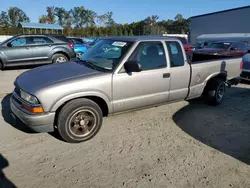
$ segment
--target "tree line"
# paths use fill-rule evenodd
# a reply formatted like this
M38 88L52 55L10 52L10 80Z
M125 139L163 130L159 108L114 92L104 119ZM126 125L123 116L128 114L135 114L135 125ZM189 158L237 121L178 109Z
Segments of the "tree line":
M155 15L149 16L142 20L141 21L124 24L116 23L113 17L113 12L110 11L104 14L100 15L91 10L87 9L83 6L77 7L67 10L62 7L58 7L50 6L46 8L45 14L40 16L38 22L40 23L55 24L59 24L64 28L64 32L68 35L77 36L112 36L153 35L159 35L167 33L170 34L187 34L188 32L189 19L185 19L181 14L177 14L173 21L170 19L166 20L159 20L159 16ZM1 11L0 18L0 28L6 32L17 28L20 22L30 22L30 19L26 13L21 9L17 7L11 7L6 11Z

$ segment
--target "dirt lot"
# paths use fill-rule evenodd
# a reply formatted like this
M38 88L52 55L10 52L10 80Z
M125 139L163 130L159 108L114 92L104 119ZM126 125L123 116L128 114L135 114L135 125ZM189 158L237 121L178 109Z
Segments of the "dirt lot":
M21 123L14 121L10 114L9 105L9 95L4 95L12 91L14 78L24 70L10 70L0 72L0 99L1 103L0 130L0 170L6 177L0 176L0 188L7 188L14 184L17 187L48 188L103 187L111 188L120 187L134 187L143 188L152 187L185 188L189 187L204 188L250 187L250 85L242 84L229 90L223 104L217 107L206 106L202 100L196 100L190 103L186 102L177 103L107 118L102 128L97 136L88 142L77 144L70 144L62 142L52 135L48 134L35 134L26 129Z

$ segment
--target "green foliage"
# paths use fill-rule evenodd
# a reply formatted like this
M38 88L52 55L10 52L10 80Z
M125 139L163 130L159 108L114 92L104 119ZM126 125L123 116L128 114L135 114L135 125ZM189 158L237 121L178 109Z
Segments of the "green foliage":
M160 35L164 33L174 34L184 34L188 32L189 19L185 19L181 14L177 14L173 20L163 20L159 21L159 16L155 15L149 16L144 19L140 21L127 24L116 24L113 18L113 12L110 11L106 13L101 15L97 15L94 11L87 9L84 6L76 7L67 10L62 7L57 7L51 6L46 8L46 14L39 16L39 23L49 23L47 24L57 23L63 27L64 27L64 33L68 35L91 36L119 36L148 35ZM11 7L8 12L2 11L0 15L0 27L5 28L10 28L8 27L16 28L19 22L29 22L30 20L26 13L20 9L16 7Z

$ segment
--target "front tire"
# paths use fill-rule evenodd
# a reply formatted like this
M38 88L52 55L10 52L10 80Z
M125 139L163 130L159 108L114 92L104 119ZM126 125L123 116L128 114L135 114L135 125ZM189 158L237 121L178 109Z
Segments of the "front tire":
M77 58L79 58L85 53L81 52L77 52L76 55Z
M0 59L0 70L3 70L4 68L3 64Z
M223 100L226 88L225 82L222 79L218 78L216 79L212 82L210 84L207 95L208 99L208 103L211 105L216 106L220 104L221 104L222 100Z
M87 99L76 99L72 101L71 101L64 106L61 110L58 116L57 126L58 130L59 133L63 140L70 143L76 143L86 141L94 137L99 131L102 125L103 120L103 116L101 108L94 101Z

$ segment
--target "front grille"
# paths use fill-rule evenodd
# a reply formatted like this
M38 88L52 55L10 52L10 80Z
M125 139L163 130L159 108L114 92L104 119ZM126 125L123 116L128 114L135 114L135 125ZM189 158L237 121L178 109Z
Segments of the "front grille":
M21 96L20 90L17 86L14 90L15 94L16 93L20 98Z
M21 101L14 95L13 94L12 98L14 101L20 105L22 105Z

